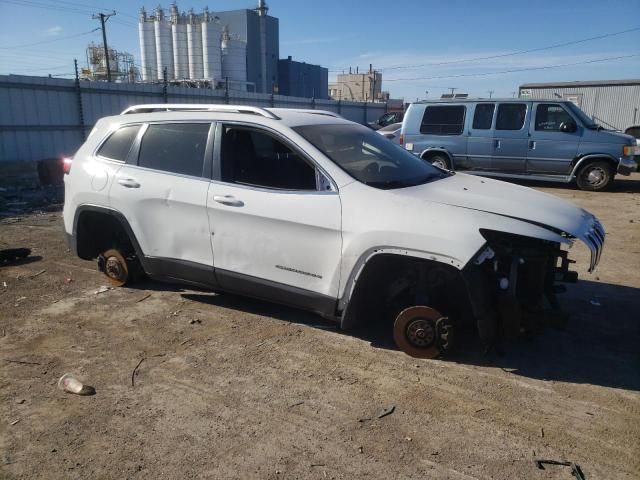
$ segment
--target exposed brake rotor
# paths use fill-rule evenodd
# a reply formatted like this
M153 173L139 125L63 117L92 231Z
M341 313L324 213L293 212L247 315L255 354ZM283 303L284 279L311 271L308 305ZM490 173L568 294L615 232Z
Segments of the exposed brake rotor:
M107 277L112 285L117 287L125 285L129 278L129 269L126 260L119 250L115 249L109 249L103 253L99 261L100 268Z
M451 349L453 342L453 326L447 317L442 316L437 310L426 306L413 306L402 311L397 317L394 323L394 340L397 346L408 355L417 358L433 358Z

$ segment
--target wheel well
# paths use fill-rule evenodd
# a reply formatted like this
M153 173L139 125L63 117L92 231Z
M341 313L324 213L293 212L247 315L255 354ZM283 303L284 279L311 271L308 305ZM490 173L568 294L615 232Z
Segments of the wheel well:
M576 174L584 167L590 164L598 161L602 161L606 162L610 165L612 169L612 173L614 173L617 165L617 161L610 157L604 155L602 156L595 156L584 159L580 162L581 158L576 162L577 166L575 173Z
M430 161L433 157L438 156L443 156L448 160L446 161L451 162L451 159L447 153L443 151L437 150L431 150L424 152L420 157L424 160Z
M464 318L470 315L471 307L465 283L459 270L454 267L436 261L394 254L378 254L369 260L358 277L351 297L346 308L342 326L347 327L370 322L381 323L391 322L400 311L409 306L418 305L430 306L444 314L457 318Z
M95 211L84 211L79 214L76 225L78 257L88 260L96 258L101 253L111 248L117 248L125 254L133 253L134 249L133 245L126 230L120 221L114 216L107 212Z

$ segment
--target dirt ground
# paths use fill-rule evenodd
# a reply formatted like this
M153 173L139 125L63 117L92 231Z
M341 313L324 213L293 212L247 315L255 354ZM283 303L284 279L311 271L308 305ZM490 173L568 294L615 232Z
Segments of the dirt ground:
M560 299L572 318L566 330L547 329L531 342L508 345L505 355L485 354L477 342L447 360L415 360L394 349L392 345L369 331L343 332L312 314L239 297L194 291L153 282L96 294L105 281L93 264L72 257L64 242L59 211L0 219L0 247L29 247L34 251L31 261L0 268L0 478L172 478L351 479L362 478L509 479L573 479L569 467L553 466L537 469L534 458L577 462L588 479L640 479L640 173L618 181L610 193L590 193L560 186L528 184L586 207L601 219L609 235L598 273L587 275L588 251L577 243L572 250L582 280ZM97 395L86 397L65 394L56 387L59 376L71 371L96 388ZM378 418L384 408L396 407L390 415Z

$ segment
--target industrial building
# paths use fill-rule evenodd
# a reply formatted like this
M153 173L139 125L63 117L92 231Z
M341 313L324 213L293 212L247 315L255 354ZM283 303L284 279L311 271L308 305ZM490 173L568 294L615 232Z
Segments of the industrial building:
M519 87L519 97L535 99L561 99L573 102L595 121L606 128L624 131L628 126L640 124L640 79L622 80L584 81L549 83L528 83Z
M371 64L368 72L359 73L357 68L355 74L351 71L347 74L338 74L336 82L329 83L329 94L332 99L337 100L345 100L366 102L367 101L382 101L388 99L388 94L382 91L382 74L373 70Z
M167 80L191 80L206 82L214 87L222 83L235 90L270 93L278 82L279 30L278 19L267 15L268 9L264 0L260 0L255 10L246 9L212 13L205 7L201 14L192 11L180 13L175 2L171 5L168 16L159 5L153 15L148 15L143 7L139 12L139 37L141 56L141 75L143 81L155 81L162 80L166 71Z
M279 79L278 88L278 93L282 95L309 98L324 99L328 99L328 69L320 66L292 60L291 55L288 58L279 60L279 69L278 73Z

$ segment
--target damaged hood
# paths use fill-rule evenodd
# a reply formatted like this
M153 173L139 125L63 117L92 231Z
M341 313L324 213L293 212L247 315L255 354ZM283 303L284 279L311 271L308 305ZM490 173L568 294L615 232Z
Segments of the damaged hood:
M430 183L397 191L420 200L426 200L430 202L475 210L504 216L535 224L555 231L567 233L578 238L582 236L594 217L589 213L571 203L549 194L543 193L533 189L473 175L456 173L450 177Z
M591 259L590 272L594 269L599 260L604 242L605 232L597 218L585 210L555 196L529 188L473 175L457 173L447 178L423 185L397 190L400 195L405 195L415 200L463 208L502 216L533 224L557 233L563 233L582 240L591 251Z

